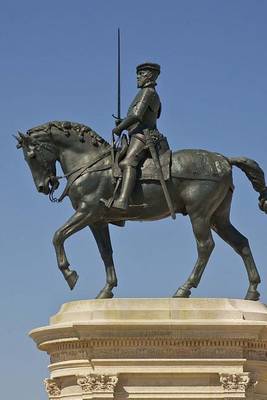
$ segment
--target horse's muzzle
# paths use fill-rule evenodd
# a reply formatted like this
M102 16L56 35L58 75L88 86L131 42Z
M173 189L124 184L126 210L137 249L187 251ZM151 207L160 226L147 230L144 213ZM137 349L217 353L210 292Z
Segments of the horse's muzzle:
M42 194L48 195L49 193L49 189L48 185L47 187L43 185L39 185L37 190L38 190L39 193L44 193Z
M50 187L49 186L50 182L50 178L48 178L50 177L46 178L44 182L40 183L37 185L37 189L39 193L44 193L42 194L48 195L50 191Z
M43 191L44 186L43 185L39 185L38 188L37 188L39 193L42 193Z

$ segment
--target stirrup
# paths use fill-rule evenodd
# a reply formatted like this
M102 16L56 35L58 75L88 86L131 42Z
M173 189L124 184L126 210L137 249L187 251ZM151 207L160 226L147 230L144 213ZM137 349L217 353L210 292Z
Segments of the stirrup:
M127 202L120 201L119 202L117 198L115 201L113 197L112 197L108 199L101 198L100 201L102 203L108 208L112 208L111 207L116 209L125 210L129 207L128 206Z
M112 208L111 207L114 201L114 198L112 197L108 199L101 198L100 201L102 203L108 208Z
M115 199L115 197L119 187L122 180L122 177L121 177L119 178L118 178L116 183L112 197L108 199L105 199L101 198L100 201L102 203L108 208L112 208L111 207Z

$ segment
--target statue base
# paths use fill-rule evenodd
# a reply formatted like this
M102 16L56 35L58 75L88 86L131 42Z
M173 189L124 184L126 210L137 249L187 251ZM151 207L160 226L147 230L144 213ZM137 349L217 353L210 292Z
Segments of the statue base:
M51 318L49 326L34 329L30 334L40 350L48 352L51 362L49 367L50 377L45 380L45 386L50 400L129 399L184 399L244 399L267 400L267 307L259 302L229 299L183 299L165 298L163 299L117 299L77 301L64 304L56 315Z

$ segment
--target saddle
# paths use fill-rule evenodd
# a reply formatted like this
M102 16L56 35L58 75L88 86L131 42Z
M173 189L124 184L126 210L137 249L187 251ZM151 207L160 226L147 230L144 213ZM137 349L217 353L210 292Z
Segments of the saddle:
M141 166L140 173L138 178L142 181L147 180L159 180L158 173L157 173L153 159L150 157L148 157ZM166 150L163 154L159 155L159 160L161 167L164 179L166 181L170 179L171 161L171 154L172 156L171 150Z
M171 163L172 153L169 147L166 137L162 135L155 137L155 146L158 154L161 167L163 175L165 181L169 180L171 175ZM147 150L147 156L144 161L140 163L139 167L137 169L138 173L136 178L141 181L150 180L159 180L159 179L154 162L148 149ZM115 163L113 171L114 178L122 178L122 172L119 166L120 161L121 161L127 152L129 144L126 135L123 135L121 142L121 147L119 147L115 157Z

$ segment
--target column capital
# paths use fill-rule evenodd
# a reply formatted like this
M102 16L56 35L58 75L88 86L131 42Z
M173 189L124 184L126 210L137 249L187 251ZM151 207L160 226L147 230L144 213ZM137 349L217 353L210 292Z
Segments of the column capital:
M95 374L90 374L88 375L83 375L77 376L77 382L84 392L100 392L113 393L118 382L118 378L117 375Z

